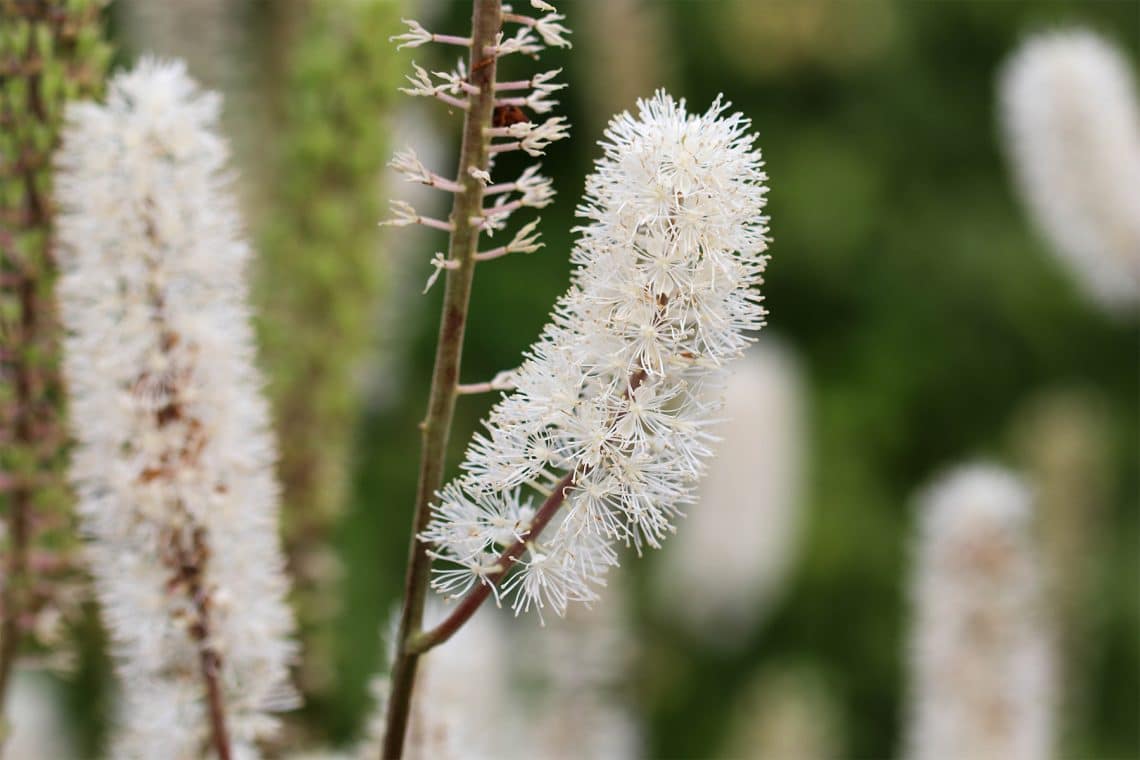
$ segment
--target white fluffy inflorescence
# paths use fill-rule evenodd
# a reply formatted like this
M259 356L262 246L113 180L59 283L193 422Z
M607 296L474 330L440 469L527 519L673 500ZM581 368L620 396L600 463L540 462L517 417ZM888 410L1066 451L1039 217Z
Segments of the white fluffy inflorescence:
M1052 755L1053 660L1032 533L1032 513L1029 493L1023 484L1009 472L989 465L970 465L949 473L931 487L921 499L918 563L912 592L914 612L911 664L912 692L908 755L912 760L948 760L952 758L976 758L980 760L1044 760Z
M591 601L608 568L617 563L616 544L658 547L684 503L691 501L713 438L709 428L719 408L726 361L738 357L764 322L758 286L766 261L765 176L748 120L739 114L723 115L727 105L718 99L704 115L693 115L663 92L639 103L638 117L623 112L610 123L595 172L586 180L586 196L577 213L588 220L571 256L576 269L570 290L556 303L553 318L516 373L516 392L499 402L468 450L463 476L443 488L423 538L446 567L436 569L435 588L455 596L501 572L500 552L523 538L527 546L497 592L512 597L515 612L548 605L561 614L570 600ZM528 534L540 502L565 488L566 498L559 515L539 538Z
M286 674L294 653L291 615L284 600L287 589L277 531L277 487L272 473L275 451L254 359L244 276L250 251L240 239L236 203L225 185L226 146L215 133L220 99L197 89L180 64L147 61L111 80L106 105L81 104L70 107L58 162L60 265L59 300L66 329L65 360L76 446L72 467L84 529L90 538L89 559L123 683L123 728L114 757L198 758L211 735L207 715L208 683L217 685L235 758L255 756L255 741L270 734L277 723L269 714L296 702Z
M1076 29L1043 34L1030 39L1004 67L999 84L1006 141L1021 193L1039 228L1093 298L1110 310L1133 306L1140 300L1140 108L1128 63L1113 46L1092 32Z

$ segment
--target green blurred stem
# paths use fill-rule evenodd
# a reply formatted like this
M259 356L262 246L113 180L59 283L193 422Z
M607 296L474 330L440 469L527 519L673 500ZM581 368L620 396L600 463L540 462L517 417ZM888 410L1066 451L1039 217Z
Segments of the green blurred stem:
M487 170L489 140L483 131L490 126L494 104L495 56L486 56L486 48L494 44L502 22L502 0L474 0L469 71L469 82L479 88L479 93L470 97L464 125L457 180L464 189L455 195L450 221L454 226L449 245L448 259L460 262L458 267L447 272L439 336L426 418L422 424L422 452L411 535L403 605L392 673L382 757L390 760L402 757L419 655L409 644L421 631L431 565L426 546L416 538L425 529L430 518L430 501L441 485L456 398L464 335L474 272L479 233L471 218L482 216L483 186L470 169Z

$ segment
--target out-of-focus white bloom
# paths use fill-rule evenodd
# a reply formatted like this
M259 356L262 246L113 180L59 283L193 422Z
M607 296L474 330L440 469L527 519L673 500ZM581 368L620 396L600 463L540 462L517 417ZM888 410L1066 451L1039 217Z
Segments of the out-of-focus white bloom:
M586 757L620 760L642 756L640 728L621 692L630 672L634 650L629 634L624 595L617 593L591 608L576 607L570 615L541 630L503 624L502 611L489 607L480 610L445 645L432 650L420 659L404 754L412 760L492 760L496 758L537 758L559 760ZM378 677L371 686L377 703L364 740L355 754L363 760L377 758L384 734L388 679ZM428 618L441 618L447 609L429 603Z
M616 561L615 544L657 547L670 532L681 505L691 500L713 443L710 424L718 411L727 362L740 355L764 320L757 286L766 262L765 174L745 117L722 115L727 107L719 98L705 114L693 115L663 92L639 104L639 115L621 114L611 122L595 172L587 179L585 200L577 212L588 220L571 257L577 268L569 291L556 303L553 320L529 350L517 376L517 390L493 408L485 435L477 435L467 452L463 475L440 492L433 521L422 537L445 564L434 580L438 590L458 595L495 572L500 552L528 531L538 506L557 483L569 484L565 504L543 536L530 540L501 588L517 611L549 606L561 615L569 601L595 599L593 588Z
M1039 228L1092 297L1106 308L1115 309L1135 305L1140 295L1140 116L1135 85L1125 58L1111 44L1089 30L1073 29L1042 34L1029 39L1004 67L1000 80L1000 98L1006 142L1021 194Z
M592 606L577 605L563 618L555 619L545 626L511 626L509 630L516 671L514 682L528 685L525 691L515 691L520 726L515 729L527 751L523 755L546 760L575 760L582 757L621 760L644 757L643 735L628 692L638 651L630 629L629 597L621 577L608 588L606 596Z
M917 563L912 591L911 698L907 753L912 760L1041 760L1052 755L1053 729L1053 646L1043 604L1041 584L1033 542L1031 500L1026 487L1011 473L990 465L969 465L945 475L922 495Z
M504 642L506 633L495 609L485 608L474 616L447 644L422 656L417 669L417 683L412 702L404 755L411 760L479 760L506 757L521 757L517 747L528 745L520 741L512 721L513 708L510 704L510 658ZM379 756L385 730L386 703L390 682L385 678L377 678L371 687L377 703L365 739L356 755L363 760L371 760ZM440 610L429 608L429 616L438 616Z
M781 588L798 545L804 458L804 401L800 373L793 356L782 345L762 338L733 369L727 384L725 405L717 431L719 438L696 504L690 511L675 542L664 551L657 581L658 598L676 620L714 646L734 646L746 638Z
M49 678L41 672L18 670L13 673L6 699L5 734L0 742L0 756L10 760L38 760L42 759L63 760L77 757L72 736L68 729L62 695Z
M296 703L286 672L294 656L291 615L284 601L287 587L277 533L277 487L272 474L275 451L254 359L244 277L250 252L239 236L236 204L225 184L226 147L215 133L219 98L200 91L178 63L144 62L111 80L106 106L83 104L70 107L58 162L60 267L59 298L65 329L65 365L76 446L71 469L84 528L90 539L89 560L106 624L113 639L124 693L123 725L115 757L197 758L208 735L204 670L216 670L235 758L256 756L255 742L274 732L273 713Z

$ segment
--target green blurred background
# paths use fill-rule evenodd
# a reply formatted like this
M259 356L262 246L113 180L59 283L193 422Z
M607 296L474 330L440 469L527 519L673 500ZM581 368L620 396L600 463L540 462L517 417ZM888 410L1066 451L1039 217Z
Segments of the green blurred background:
M645 716L647 751L652 757L707 757L721 750L730 723L755 674L789 664L809 670L836 704L845 757L882 758L897 755L905 694L906 600L915 490L945 466L978 455L1021 466L1018 426L1039 400L1061 392L1096 410L1103 452L1094 544L1082 560L1092 580L1081 614L1089 615L1084 705L1070 716L1065 756L1114 759L1140 757L1140 647L1137 482L1138 361L1136 315L1108 317L1092 306L1031 227L1012 190L995 117L995 73L1026 33L1076 22L1099 30L1140 60L1140 6L1134 1L705 0L628 2L581 0L560 3L576 36L574 50L543 53L542 68L562 67L570 87L559 95L574 138L554 145L542 162L560 194L542 213L545 250L479 267L463 368L464 382L479 381L515 365L567 283L573 210L607 116L660 84L701 111L720 92L753 120L769 170L772 256L765 287L770 326L800 357L808 384L812 445L803 542L786 590L739 653L708 651L660 618L645 591L654 560L628 562L635 581L637 665L627 696ZM443 236L395 230L378 239L340 235L309 255L339 256L338 244L374 246L383 285L370 322L372 351L357 385L366 390L355 420L351 486L336 537L341 604L334 614L331 679L309 714L337 742L354 738L368 709L367 679L382 665L379 633L400 591L418 454L417 424L424 410L442 288L418 295ZM321 200L321 185L268 192L290 128L291 71L304 37L309 19L299 0L232 0L214 21L225 34L189 28L176 40L148 39L127 21L131 0L120 0L110 8L111 34L124 63L140 50L188 55L192 74L227 93L226 124L234 140L251 227L259 241ZM424 49L393 54L382 30L374 38L374 60L338 60L343 70L318 71L331 85L389 67L382 112L403 107L390 90L413 59L438 70L454 62ZM399 119L421 156L435 143L439 171L454 164L458 119L427 105ZM468 2L435 2L422 9L391 6L439 31L463 34L471 11ZM387 199L409 197L386 171L338 202L383 213ZM452 438L452 469L492 397L462 398ZM377 150L368 130L336 146L336 154ZM342 176L294 172L284 181L340 187ZM397 121L391 112L376 120L377 135ZM522 164L503 160L502 177ZM159 12L168 3L136 0ZM335 352L339 334L322 336ZM320 3L335 16L338 3Z

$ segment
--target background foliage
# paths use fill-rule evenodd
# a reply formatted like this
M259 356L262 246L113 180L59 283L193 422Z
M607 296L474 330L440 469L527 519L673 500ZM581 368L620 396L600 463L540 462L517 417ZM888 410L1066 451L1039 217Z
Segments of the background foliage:
M939 470L966 457L983 456L1019 464L1015 423L1042 393L1078 391L1104 411L1107 463L1100 543L1084 558L1095 589L1089 600L1086 708L1076 713L1066 756L1124 758L1140 753L1137 470L1140 373L1136 317L1108 318L1087 302L1032 229L1013 195L995 123L995 74L1002 60L1029 30L1075 21L1103 32L1140 61L1140 12L1135 1L953 2L806 0L650 1L661 38L619 34L599 44L624 47L601 68L580 50L547 52L544 62L565 66L570 86L562 95L577 138L555 146L544 163L561 194L544 213L542 252L479 267L462 379L477 382L515 365L567 283L572 212L608 110L616 106L610 82L644 78L646 68L700 110L720 91L754 120L771 174L772 257L766 288L770 327L799 352L809 378L813 444L804 546L785 595L742 652L731 656L704 649L658 619L646 592L637 597L641 658L630 696L645 710L652 756L705 757L720 749L729 722L755 673L788 665L806 669L839 704L845 757L880 758L897 754L905 686L906 593L914 490ZM355 430L354 483L336 544L345 567L335 645L338 689L315 718L338 741L353 737L369 705L365 683L381 662L378 633L400 590L418 457L416 425L424 409L442 287L421 298L390 297L411 311L377 321L375 345L384 377ZM260 79L291 70L277 59L298 52L280 43L277 15L294 2L239 0L228 14L240 31L242 66L262 73L230 87L274 90ZM356 218L333 173L288 171L280 176L288 214L317 214L304 236L320 234L330 202L348 219ZM414 249L390 235L375 253L392 278L388 290L418 292L443 238L421 237ZM454 464L493 398L461 399L452 443ZM338 256L337 245L364 241L359 233L334 230L323 245L298 239L296 255ZM434 28L457 32L467 24L468 3L433 2ZM342 155L371 154L376 135L352 129L343 134ZM601 0L565 2L571 28L582 29ZM440 170L454 164L458 120L451 119L444 136ZM257 220L287 212L270 195L257 201ZM260 140L271 143L288 133L262 121ZM357 202L371 213L387 198L364 195ZM653 568L652 559L630 564L641 581ZM231 113L227 124L252 123L258 113ZM329 352L356 336L328 333ZM355 58L330 48L330 60L352 66ZM418 148L427 130L415 130L410 141ZM252 102L239 91L230 102ZM314 57L321 46L299 48Z

